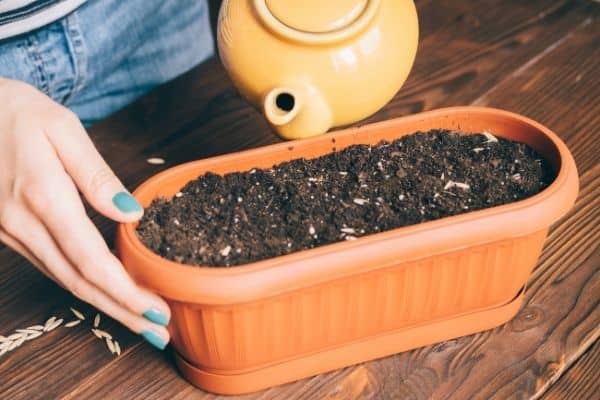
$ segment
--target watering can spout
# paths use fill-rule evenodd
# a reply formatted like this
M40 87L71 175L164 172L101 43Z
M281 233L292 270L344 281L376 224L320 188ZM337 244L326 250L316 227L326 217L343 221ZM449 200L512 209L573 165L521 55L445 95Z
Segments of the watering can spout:
M263 103L263 107L264 115L280 136L286 139L301 139L319 135L324 133L332 127L332 118L330 108L321 94L314 87L307 85L301 85L292 87L282 87L274 88L265 95Z

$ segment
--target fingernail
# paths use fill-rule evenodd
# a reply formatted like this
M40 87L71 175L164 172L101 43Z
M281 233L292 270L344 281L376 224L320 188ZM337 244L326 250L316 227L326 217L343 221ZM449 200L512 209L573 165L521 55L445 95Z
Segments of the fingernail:
M127 213L132 212L136 212L142 210L141 206L138 202L132 195L128 193L123 191L118 193L114 196L112 200L114 205L122 212Z
M163 313L155 308L151 308L142 314L148 320L159 325L166 326L168 325L169 321L168 316Z
M155 347L161 350L164 350L167 344L160 335L153 331L149 330L146 330L141 333L142 337L148 342Z

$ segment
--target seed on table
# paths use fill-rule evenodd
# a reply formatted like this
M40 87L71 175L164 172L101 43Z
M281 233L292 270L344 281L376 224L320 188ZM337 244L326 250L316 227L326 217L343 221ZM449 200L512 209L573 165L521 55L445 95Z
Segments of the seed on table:
M63 323L63 319L58 319L51 324L45 327L44 331L47 332L51 331L55 329Z
M75 316L80 320L85 320L85 316L78 310L72 307L70 309Z
M106 341L107 346L111 353L112 354L116 353L116 350L114 345L111 339L107 338Z
M27 329L17 329L16 332L27 334L38 333L38 332L39 331L26 328Z
M47 328L51 325L56 321L56 317L52 316L54 317L51 317L45 322L44 327L44 331L47 331Z
M42 325L35 325L31 326L25 329L32 330L43 330L44 326Z
M65 327L70 328L75 326L81 323L81 321L80 319L76 319L78 320L71 321L66 324L65 323Z
M94 319L93 324L94 328L98 328L100 321L100 314L97 313Z
M16 340L20 338L25 335L22 333L14 333L16 334L12 334L7 337L8 340L12 341Z
M40 336L45 332L41 331L36 331L35 333L31 334L26 337L26 340L31 340L36 338Z
M153 158L148 158L146 161L150 164L156 165L160 165L165 163L165 160L161 158L155 157L151 157Z
M121 355L121 349L119 343L116 341L114 341L115 350L117 355Z

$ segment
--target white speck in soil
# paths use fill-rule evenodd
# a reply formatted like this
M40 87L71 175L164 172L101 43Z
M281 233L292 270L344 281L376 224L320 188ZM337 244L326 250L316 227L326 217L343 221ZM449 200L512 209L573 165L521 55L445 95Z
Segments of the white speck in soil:
M339 230L341 231L341 232L349 234L355 234L356 232L354 228L343 228Z
M477 148L473 148L472 151L475 151L473 152L478 153L484 150L484 148L478 147Z
M314 235L316 231L313 225L310 225L309 228L309 233L310 235Z
M345 235L345 240L351 241L356 240L358 239L354 236L348 235L346 237Z
M181 192L177 192L175 195L176 198L179 198L183 196L183 193Z
M400 201L404 200L405 199L405 195L404 194L400 194L398 197Z
M487 131L485 131L481 134L487 139L486 143L494 143L498 142L498 138L497 138L491 133Z
M238 204L239 203L243 202L243 198L242 197L238 197L237 200Z
M444 187L444 190L448 190L448 189L456 187L465 190L469 190L470 188L470 186L468 184L459 182L456 182L449 180Z
M370 201L368 199L356 198L352 200L354 201L353 202L358 205L364 205Z
M173 223L178 226L180 225L180 224L179 220L175 219L174 218Z
M221 256L226 257L228 256L232 248L228 245L220 251Z

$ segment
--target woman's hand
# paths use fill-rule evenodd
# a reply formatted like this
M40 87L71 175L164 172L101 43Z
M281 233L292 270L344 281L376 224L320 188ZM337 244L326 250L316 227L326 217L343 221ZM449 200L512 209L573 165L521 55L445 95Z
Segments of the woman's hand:
M78 297L118 320L135 332L141 334L156 347L164 348L170 338L165 328L170 316L169 308L161 298L135 284L109 249L85 211L78 189L95 209L110 219L121 222L129 222L141 218L143 210L137 202L126 190L97 151L77 117L69 110L56 103L34 88L22 82L0 79L0 240L26 257L42 272Z

